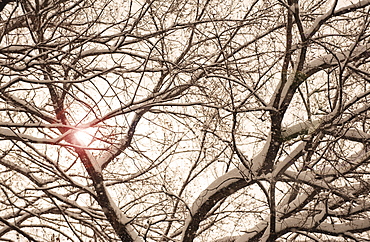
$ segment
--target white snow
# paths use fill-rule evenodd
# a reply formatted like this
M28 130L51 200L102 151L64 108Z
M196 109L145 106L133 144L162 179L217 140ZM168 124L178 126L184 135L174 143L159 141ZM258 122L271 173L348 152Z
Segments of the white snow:
M56 123L52 124L46 123L40 123L42 122L36 123L20 123L4 122L0 122L0 127L17 127L42 128L62 128L77 129L77 127L69 125L65 125Z
M272 140L271 133L268 136L268 137L262 150L252 159L251 164L250 170L254 173L252 174L257 174L260 170L264 163L266 156L271 144L271 138Z
M285 196L284 200L278 205L277 210L278 211L282 213L289 213L294 210L298 207L301 206L304 201L310 196L311 192L315 192L313 188L307 188L304 193L297 196L296 197L294 200L289 203L288 202L289 196Z
M284 139L298 135L304 133L311 133L320 125L322 121L320 120L316 120L312 121L308 120L288 127L284 129L284 130L282 133L282 138Z
M312 74L311 71L316 69L320 67L320 66L329 65L333 66L331 65L339 64L344 61L351 56L351 60L352 59L361 55L366 52L368 52L370 48L370 44L366 44L368 45L360 46L356 47L352 52L350 51L346 51L339 53L340 52L334 53L335 55L334 57L333 54L328 54L314 60L308 63L305 67L303 71L303 73L307 73Z
M289 165L293 164L292 161L292 159L296 159L294 158L299 155L304 149L307 143L308 142L301 142L284 160L277 163L272 173L272 177L276 177L277 175L281 173L282 170L287 168Z
M116 145L116 144L111 145L107 151L97 160L97 162L99 165L99 166L103 168L117 156L120 154L127 144L127 135L122 139L120 140L119 144Z
M343 224L339 224L323 223L318 226L317 229L326 231L327 232L340 233L344 233L348 232L361 230L370 228L370 219L355 219Z
M220 190L241 179L247 179L249 172L248 170L241 165L239 168L235 168L223 175L219 177L206 188L198 197L194 202L191 209L191 213L194 214L204 202L206 202L209 198Z
M340 8L336 10L334 9L336 8L338 4L333 4L332 8L329 10L324 14L317 18L310 28L310 29L306 31L305 35L307 36L311 36L319 29L323 22L324 22L328 19L339 14L342 14L354 9L359 9L365 7L370 4L370 0L363 0L356 3L351 4Z
M330 185L329 187L328 184L325 180L326 179L319 179L321 180L316 179L317 176L310 170L297 172L288 170L284 172L284 175L295 180L308 184L312 186L319 187L323 189L330 189Z
M106 54L111 52L111 50L107 48L105 49L100 49L96 47L94 48L92 48L81 52L81 57L84 57L93 55L97 55Z
M52 144L56 143L58 139L39 138L28 135L17 133L9 129L1 128L0 129L0 137L22 141L29 142L37 143Z
M107 190L106 191L106 195L109 200L109 203L110 205L113 209L120 223L125 225L127 231L133 240L133 241L138 242L144 242L135 230L130 224L131 220L118 208L116 204L111 197Z

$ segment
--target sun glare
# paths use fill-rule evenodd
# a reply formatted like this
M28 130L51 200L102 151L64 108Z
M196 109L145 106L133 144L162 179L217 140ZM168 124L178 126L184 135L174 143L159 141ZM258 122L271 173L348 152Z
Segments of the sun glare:
M88 128L86 129L80 130L78 131L74 134L77 139L82 143L85 145L89 145L93 139L94 137L95 131L96 133L96 128Z

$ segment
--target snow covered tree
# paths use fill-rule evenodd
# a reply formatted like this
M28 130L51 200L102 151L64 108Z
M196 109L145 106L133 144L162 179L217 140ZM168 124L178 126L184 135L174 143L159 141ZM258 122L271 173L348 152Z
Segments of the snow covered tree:
M0 8L0 241L203 241L235 242L250 241L364 241L370 239L370 71L370 0L356 1L319 0L311 1L286 0L282 1L160 0L71 0L1 0Z

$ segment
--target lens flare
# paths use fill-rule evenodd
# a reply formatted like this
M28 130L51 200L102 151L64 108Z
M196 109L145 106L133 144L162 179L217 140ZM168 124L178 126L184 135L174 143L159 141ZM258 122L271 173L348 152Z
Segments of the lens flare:
M74 134L78 141L79 141L86 146L90 144L94 137L95 131L96 133L96 128L89 128L81 130L78 131Z

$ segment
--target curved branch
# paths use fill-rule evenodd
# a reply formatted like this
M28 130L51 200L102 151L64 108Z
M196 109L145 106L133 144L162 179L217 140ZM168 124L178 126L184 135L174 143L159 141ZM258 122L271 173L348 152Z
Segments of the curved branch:
M12 2L15 2L17 0L2 0L0 3L0 12L4 9L6 5Z
M257 180L251 179L251 174L246 168L242 166L241 168L236 168L230 171L217 179L211 184L201 193L193 204L190 213L189 217L186 219L182 236L182 242L191 242L194 238L199 227L200 222L205 218L207 214L210 210L216 203L225 198L231 195L241 189L247 186L254 184Z

